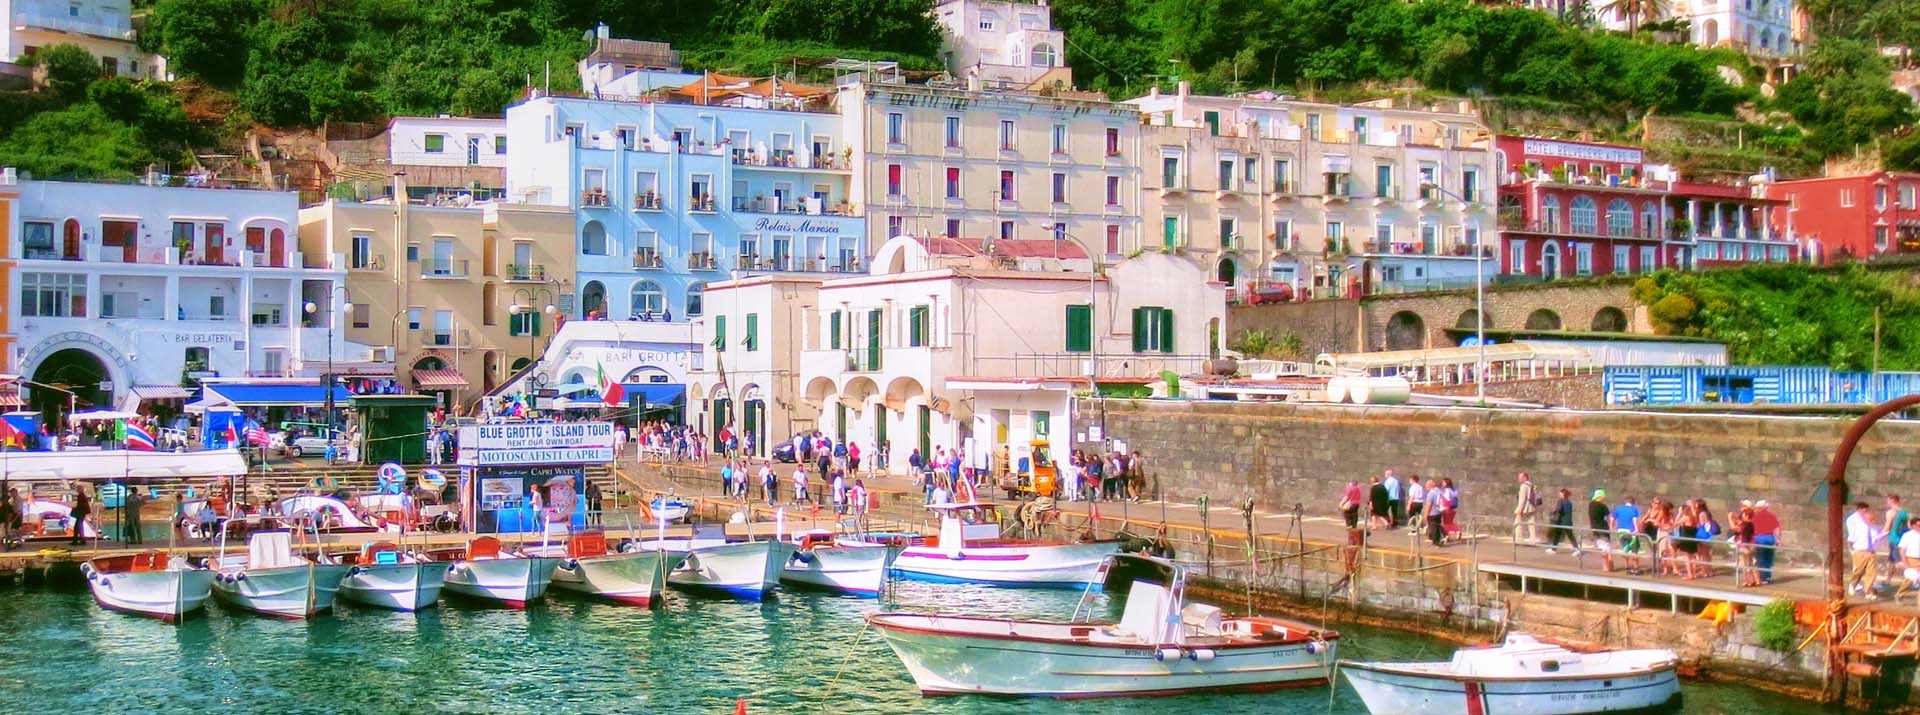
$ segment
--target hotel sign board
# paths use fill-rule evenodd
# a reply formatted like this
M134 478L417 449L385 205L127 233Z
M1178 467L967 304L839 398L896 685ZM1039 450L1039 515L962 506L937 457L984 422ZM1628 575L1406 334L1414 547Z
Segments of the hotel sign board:
M1640 164L1643 159L1643 151L1633 148L1589 145L1546 140L1528 139L1523 144L1523 154L1528 157L1546 157L1627 164Z

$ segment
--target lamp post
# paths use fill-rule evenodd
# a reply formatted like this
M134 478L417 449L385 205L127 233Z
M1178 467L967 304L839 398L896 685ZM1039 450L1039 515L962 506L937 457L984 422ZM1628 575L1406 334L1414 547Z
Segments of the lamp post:
M552 303L553 293L546 288L526 289L517 289L514 294L515 302L509 308L511 314L530 317L522 317L523 327L529 340L529 365L537 361L535 350L535 340L537 333L532 322L542 313L550 317L558 315L558 307ZM547 299L542 308L539 299L543 294Z
M1475 371L1475 392L1476 404L1485 406L1485 372L1487 368L1485 326L1485 291L1484 260L1486 253L1480 239L1476 238L1473 244L1475 272L1475 325L1477 353ZM1423 182L1421 187L1460 202L1464 221L1466 214L1471 211L1471 202L1457 194L1433 182Z
M324 393L324 418L326 426L325 438L330 444L334 438L335 414L335 382L337 378L334 361L336 325L342 313L350 313L353 308L353 304L350 299L340 304L340 308L329 312L327 316L327 369L321 380ZM308 301L303 304L304 312L311 316L317 316L320 308L315 302ZM343 295L346 290L345 286L334 286L328 292L327 297L330 304L336 295Z

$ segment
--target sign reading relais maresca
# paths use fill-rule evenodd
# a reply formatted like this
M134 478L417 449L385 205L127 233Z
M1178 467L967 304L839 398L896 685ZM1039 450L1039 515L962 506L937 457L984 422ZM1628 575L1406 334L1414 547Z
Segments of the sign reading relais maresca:
M460 429L458 464L465 466L486 466L540 464L602 463L614 460L614 425L609 422L535 422L531 423L503 423L466 426Z

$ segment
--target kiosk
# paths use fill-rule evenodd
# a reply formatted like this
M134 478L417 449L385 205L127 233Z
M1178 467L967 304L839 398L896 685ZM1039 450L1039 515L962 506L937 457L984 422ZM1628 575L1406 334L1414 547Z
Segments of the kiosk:
M586 527L585 468L589 465L610 463L614 458L614 425L610 422L508 422L465 426L459 432L460 497L467 528L481 533L534 532L546 530L549 524L566 524L569 531Z

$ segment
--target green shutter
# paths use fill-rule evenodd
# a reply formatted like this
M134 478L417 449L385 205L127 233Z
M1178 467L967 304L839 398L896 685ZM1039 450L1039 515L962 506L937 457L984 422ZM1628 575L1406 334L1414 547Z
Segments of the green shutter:
M839 311L834 311L830 316L830 349L841 349L842 345L842 313Z
M1174 315L1172 310L1162 308L1157 310L1160 321L1160 326L1158 333L1160 352L1165 353L1175 353L1174 328Z
M532 330L531 335L538 337L540 335L542 319L542 315L539 313L529 313L531 318Z
M1092 307L1088 305L1067 305L1066 310L1066 332L1065 351L1070 352L1090 352L1092 340Z
M910 346L918 347L927 345L929 306L913 306L909 311Z
M1132 351L1137 352L1144 352L1147 348L1147 342L1149 327L1149 308L1135 308L1132 312Z
M719 316L715 316L714 329L714 337L713 344L716 352L724 352L727 346L726 333L726 316L723 315Z
M746 317L744 342L748 351L757 351L757 314L750 313Z
M868 311L868 331L867 340L868 354L865 369L872 371L880 370L880 364L882 329L882 311L878 309Z

